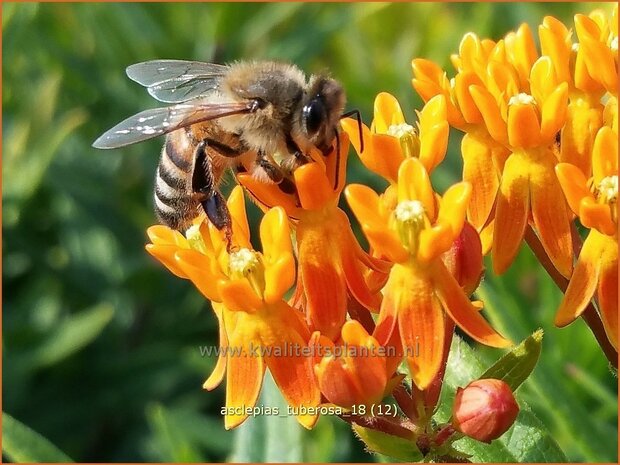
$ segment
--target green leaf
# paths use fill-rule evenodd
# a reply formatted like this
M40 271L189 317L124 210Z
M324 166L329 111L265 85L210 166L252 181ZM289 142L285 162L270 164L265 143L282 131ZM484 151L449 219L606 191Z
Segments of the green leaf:
M527 379L534 369L539 358L541 351L543 335L543 330L539 329L503 356L480 376L481 379L493 378L502 380L510 386L513 392Z
M162 461L181 462L203 462L204 460L194 443L187 436L186 432L179 428L180 422L175 413L168 410L161 404L157 404L150 406L147 410L147 418L155 435Z
M77 352L90 343L96 338L110 321L114 314L113 308L108 304L101 304L92 308L71 316L64 322L52 333L48 337L30 356L33 364L38 367L43 367L52 365Z
M470 460L474 462L567 462L566 457L544 425L533 413L521 397L517 393L516 397L521 410L514 425L502 436L490 444L485 444L468 438L464 438L454 443L455 449L471 455ZM463 387L473 380L478 379L483 371L483 367L470 346L455 335L452 345L438 411L435 418L438 422L448 422L451 415L451 409L457 387Z
M50 463L67 462L72 462L74 461L65 454L48 440L27 426L15 419L4 411L2 414L2 453L11 461L16 463L37 462L46 462Z
M403 438L391 435L375 430L363 427L353 423L352 427L354 431L364 443L370 452L378 453L399 461L408 462L415 462L423 460L423 456L416 445L414 441L409 441Z
M287 412L288 407L270 374L266 373L260 398L257 404L257 408L271 409L271 414L261 414L248 418L245 423L236 429L235 445L233 454L229 462L283 462L288 463L303 462L304 431L295 418ZM274 414L276 408L278 413Z

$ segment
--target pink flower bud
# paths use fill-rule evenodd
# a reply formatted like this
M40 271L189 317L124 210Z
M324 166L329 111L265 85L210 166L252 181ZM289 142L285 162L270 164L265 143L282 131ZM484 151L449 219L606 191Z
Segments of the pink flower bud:
M519 407L509 386L503 381L495 379L481 379L472 382L465 388L458 388L453 407L453 415L452 424L456 430L476 440L488 443L497 438L507 431L514 422L519 412Z

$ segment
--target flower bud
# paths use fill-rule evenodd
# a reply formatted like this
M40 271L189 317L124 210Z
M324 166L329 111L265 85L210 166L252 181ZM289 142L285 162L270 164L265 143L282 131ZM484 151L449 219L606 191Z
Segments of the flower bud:
M315 372L321 391L328 401L348 409L355 405L372 405L381 401L389 384L388 374L386 370L386 358L380 349L380 345L374 337L370 336L357 320L349 320L342 326L342 345L335 345L330 339L315 332L309 344L315 352Z
M453 407L453 415L452 424L456 430L476 440L488 443L497 438L507 431L514 422L519 412L519 407L509 386L503 381L495 379L481 379L472 382L467 387L458 389Z

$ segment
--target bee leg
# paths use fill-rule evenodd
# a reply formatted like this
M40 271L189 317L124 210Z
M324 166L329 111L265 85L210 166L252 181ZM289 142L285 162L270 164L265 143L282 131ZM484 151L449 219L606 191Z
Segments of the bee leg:
M208 218L217 229L224 232L227 243L227 248L229 251L232 243L232 223L229 211L224 198L216 188L213 175L206 151L207 141L202 141L196 148L194 171L192 177L192 188L195 196L200 202Z

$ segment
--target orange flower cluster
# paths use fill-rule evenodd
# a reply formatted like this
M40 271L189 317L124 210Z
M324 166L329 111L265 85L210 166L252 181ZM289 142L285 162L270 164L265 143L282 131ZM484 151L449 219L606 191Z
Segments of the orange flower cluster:
M409 417L429 421L438 397L451 339L456 326L481 344L503 349L511 344L490 325L481 313L484 304L468 299L483 276L482 254L492 250L494 270L503 273L515 258L528 226L533 229L560 275L572 277L555 323L564 326L580 315L595 296L610 341L617 347L617 155L617 7L609 23L600 13L575 17L578 44L571 43L571 32L555 18L546 17L539 29L542 52L538 52L527 24L495 43L467 33L452 60L457 72L451 80L436 64L424 59L413 60L414 86L427 103L418 114L417 128L407 124L397 100L385 92L376 97L372 125L362 127L363 147L357 122L346 118L330 154L311 153L312 161L296 169L292 175L296 189L292 194L242 173L237 176L239 183L227 199L232 221L232 247L227 247L227 238L204 218L198 218L185 235L162 226L149 227L147 250L177 276L191 281L212 304L219 326L221 350L218 363L203 387L212 390L226 377L226 429L241 425L258 399L265 370L269 371L302 425L310 429L318 419L319 405L333 404L347 410L379 403L409 375L414 414ZM465 133L461 148L464 164L463 179L440 195L434 191L429 177L446 155L450 125ZM346 170L350 141L366 168L388 181L388 186L381 194L362 184L346 184ZM261 251L253 249L245 209L244 191L265 212L260 225ZM590 231L573 271L573 234L575 214ZM359 244L346 214L339 206L342 193L369 243L368 251Z
M451 126L465 132L461 148L464 166L462 178L472 184L472 199L467 214L468 219L480 233L485 254L491 250L494 270L502 274L514 260L528 227L532 228L557 271L571 282L556 318L556 325L564 326L583 313L596 291L599 312L610 341L617 351L617 203L618 9L616 4L610 19L598 9L588 16L575 15L576 43L570 29L553 17L546 17L538 29L541 51L537 50L532 32L526 23L497 42L467 34L461 42L458 54L451 57L457 73L451 79L436 63L423 59L413 59L413 86L426 102L441 94L447 101L447 118ZM575 243L574 215L578 216L583 226L592 229L573 270Z

